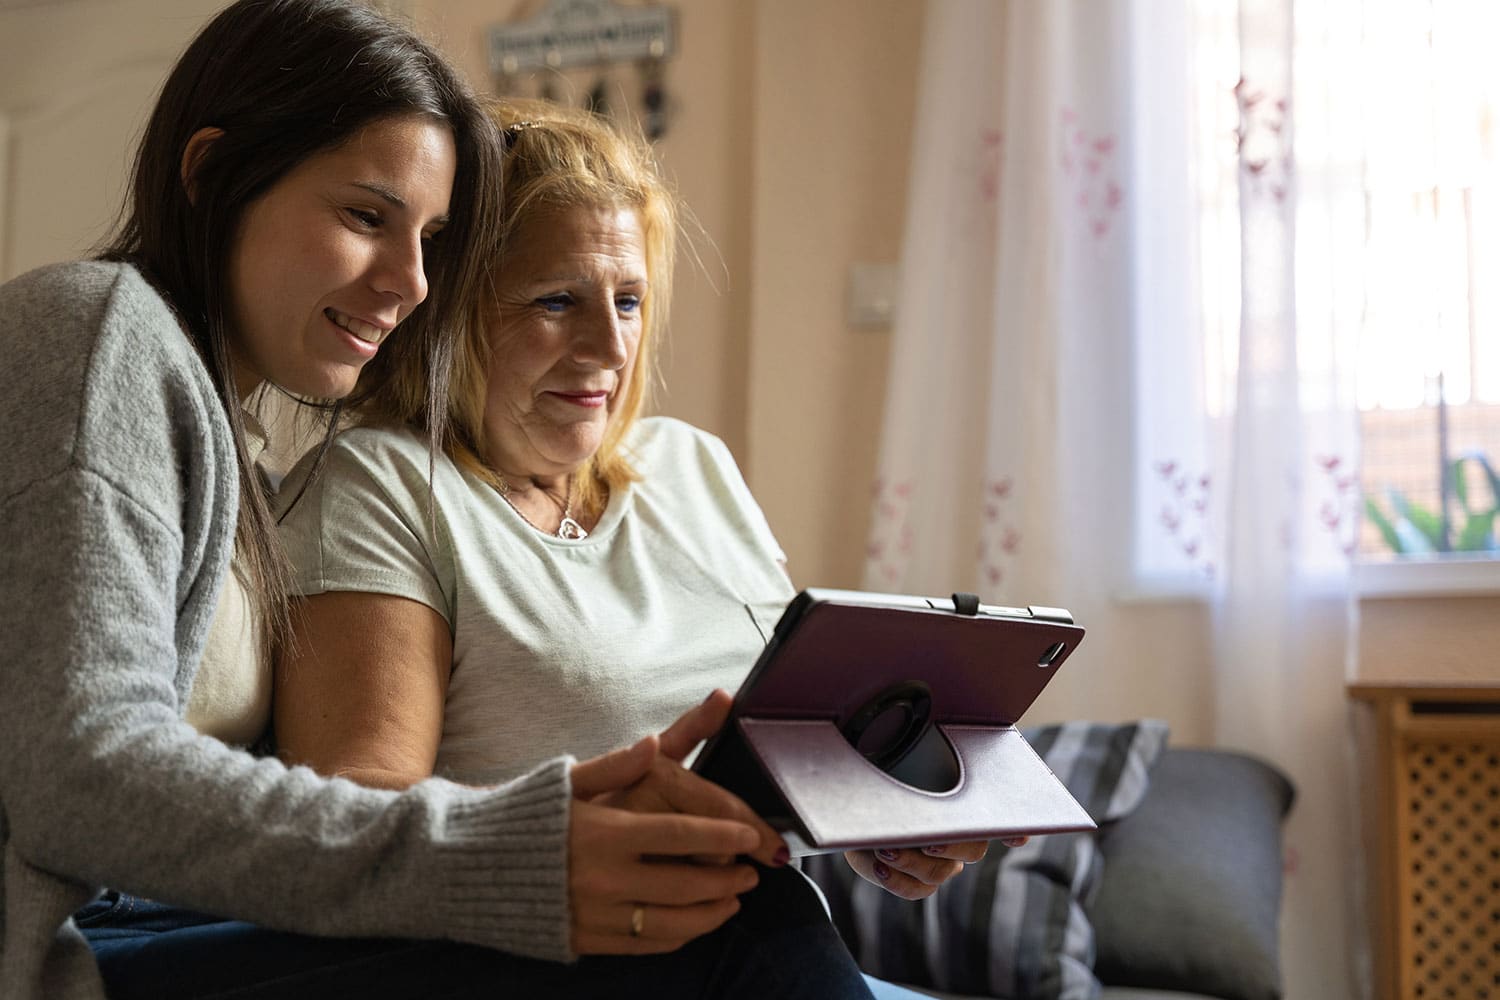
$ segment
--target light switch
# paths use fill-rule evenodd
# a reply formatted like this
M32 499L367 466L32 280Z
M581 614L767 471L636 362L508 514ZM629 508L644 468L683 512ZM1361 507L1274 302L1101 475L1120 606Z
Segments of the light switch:
M893 315L898 269L897 264L889 263L856 262L850 265L847 304L847 322L852 329L886 329L890 327Z

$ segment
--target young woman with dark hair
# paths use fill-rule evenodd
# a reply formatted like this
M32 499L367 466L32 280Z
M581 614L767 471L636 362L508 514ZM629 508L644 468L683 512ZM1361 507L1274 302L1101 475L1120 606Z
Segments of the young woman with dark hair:
M368 125L398 121L446 133L452 198L440 222L422 231L423 253L400 263L425 265L434 295L367 364L365 385L377 385L397 360L426 374L429 390L442 394L448 344L480 276L470 254L486 240L499 203L498 186L485 182L495 171L493 131L443 59L409 32L357 4L265 0L235 4L221 13L185 51L164 85L136 155L127 215L101 258L133 264L173 310L225 404L261 384L329 400L347 395L367 355L361 349L349 358L330 358L335 373L302 372L296 356L284 358L288 382L235 361L231 332L235 309L267 308L267 302L235 302L230 261L247 210L313 155L374 138L369 148L396 158L408 155L407 136L362 135ZM275 639L285 628L285 566L274 545L264 495L247 462L240 405L226 405L241 475L237 545ZM377 191L366 191L367 207L348 206L381 226L392 208ZM440 232L445 253L424 251ZM353 216L341 222L367 223Z
M388 390L431 402L419 424L432 442L442 439L450 347L472 321L480 284L497 248L499 142L475 100L431 47L353 0L239 0L210 22L174 67L142 140L123 226L98 260L45 267L0 286L0 996L7 998L370 997L557 995L560 981L617 995L609 965L578 963L576 916L612 896L675 907L677 939L635 936L629 923L589 938L589 952L672 952L671 968L702 983L733 954L733 943L693 947L726 921L757 874L748 864L687 859L775 858L780 840L728 794L693 779L675 760L723 720L722 704L701 705L660 736L582 763L562 755L505 784L473 789L434 778L399 792L364 788L245 751L269 718L268 654L287 637L286 574L253 460L260 438L244 407L265 389L321 400Z

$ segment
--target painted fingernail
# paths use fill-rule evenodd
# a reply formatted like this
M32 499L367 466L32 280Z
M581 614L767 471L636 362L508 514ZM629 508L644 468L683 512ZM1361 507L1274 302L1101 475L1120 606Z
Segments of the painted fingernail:
M923 848L923 853L932 856L944 856L947 847L941 845L936 845Z
M889 849L878 849L876 852L877 856L887 861L893 862L897 860L898 855L896 851Z
M882 881L887 881L890 877L891 873L889 869L884 863L878 861L873 864L874 874Z
M789 848L783 845L773 854L772 863L775 867L783 867L790 861L791 857Z

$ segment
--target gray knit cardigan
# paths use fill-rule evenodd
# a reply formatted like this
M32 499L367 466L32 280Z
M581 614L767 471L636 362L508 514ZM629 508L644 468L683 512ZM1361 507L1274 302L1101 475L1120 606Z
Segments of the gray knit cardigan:
M401 793L371 790L242 752L196 732L180 720L232 547L238 481L230 430L207 373L161 297L128 264L76 263L40 269L0 287L0 854L0 998L103 998L98 971L69 915L104 886L268 926L310 934L447 938L549 959L569 959L566 866L569 761L563 757L502 788L475 791L433 778Z

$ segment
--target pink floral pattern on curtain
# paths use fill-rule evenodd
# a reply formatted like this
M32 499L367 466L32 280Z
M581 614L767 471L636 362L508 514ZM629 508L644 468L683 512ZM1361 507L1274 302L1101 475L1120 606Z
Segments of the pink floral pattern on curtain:
M1093 239L1102 240L1107 236L1123 204L1124 194L1114 161L1119 139L1114 133L1092 134L1081 126L1078 111L1065 104L1059 111L1061 149L1059 165L1065 178L1065 184L1072 192L1074 207Z
M1013 512L1008 509L1015 485L1012 477L1006 476L989 482L985 485L980 530L980 543L977 550L981 582L990 593L996 593L1005 581L1008 566L1019 554L1021 546L1021 533L1012 521Z
M1318 474L1315 478L1319 524L1331 537L1334 544L1347 560L1352 561L1358 550L1362 511L1361 506L1360 477L1356 465L1345 456L1334 454L1315 455L1313 459Z
M1290 99L1283 93L1268 92L1242 77L1236 86L1234 92L1240 115L1240 123L1235 133L1236 148L1241 168L1248 177L1250 189L1256 196L1268 196L1280 204L1288 198L1293 165L1288 116Z
M880 581L881 586L893 588L899 584L912 550L913 536L910 515L913 487L910 480L892 482L878 476L872 488L873 512L870 540L867 545L865 575L867 580Z
M1214 579L1218 540L1213 529L1212 487L1213 477L1209 471L1190 472L1178 459L1167 459L1153 464L1152 469L1160 488L1161 504L1157 521L1172 546L1182 554L1195 574L1206 580Z
M986 127L980 130L978 144L980 152L977 185L981 201L992 205L998 201L1000 190L1001 171L1003 160L1003 135L999 129Z

